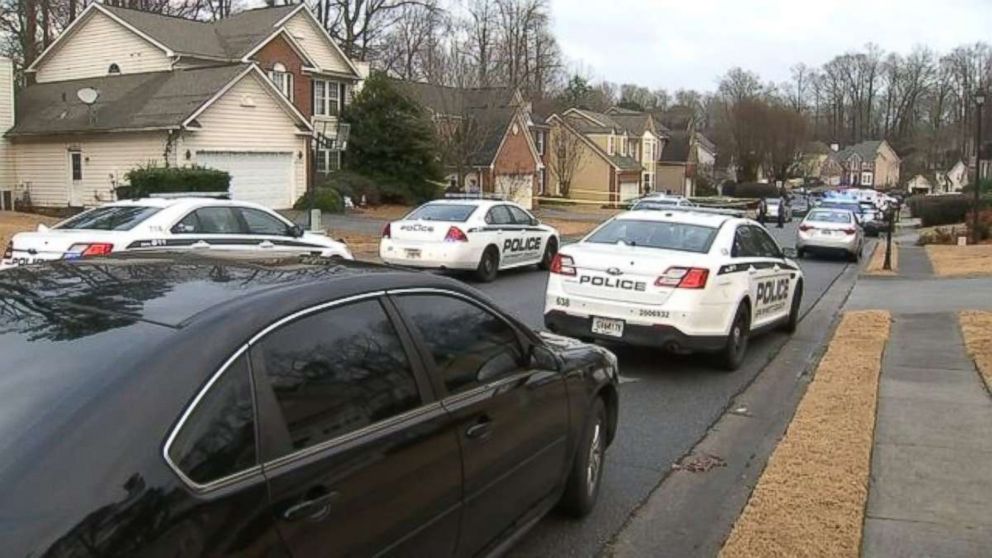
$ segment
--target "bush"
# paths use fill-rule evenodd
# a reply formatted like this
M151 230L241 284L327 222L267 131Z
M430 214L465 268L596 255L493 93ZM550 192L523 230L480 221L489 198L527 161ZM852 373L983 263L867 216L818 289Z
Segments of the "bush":
M146 166L130 170L125 176L130 186L117 187L117 194L119 199L146 197L154 193L193 192L228 192L230 187L230 175L225 171L194 166L190 167L168 167Z
M912 216L920 218L922 227L930 227L964 222L966 214L971 207L972 201L969 197L961 194L947 194L949 195L926 196L912 196L906 200Z
M723 196L742 198L775 198L779 197L779 190L774 184L766 183L739 183L737 184L726 184L723 188Z
M377 182L361 174L351 171L341 170L325 176L319 186L334 189L343 197L347 196L351 198L353 203L358 205L364 196L367 204L375 206L382 203L382 190Z
M309 197L313 192L314 198L313 208L318 209L326 213L341 213L344 209L343 199L340 193L334 189L329 187L318 187L312 192L308 192L301 196L294 205L294 210L310 210Z
M984 209L979 212L978 229L980 241L983 241L992 239L992 209ZM968 231L968 237L972 238L972 231L974 211L969 211L966 216L966 224Z

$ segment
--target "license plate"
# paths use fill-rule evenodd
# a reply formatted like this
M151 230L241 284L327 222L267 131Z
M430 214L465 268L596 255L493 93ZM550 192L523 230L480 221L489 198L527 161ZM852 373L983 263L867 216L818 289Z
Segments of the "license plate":
M419 249L407 249L406 248L405 253L408 258L415 259L419 259L421 256L421 250Z
M610 319L597 317L593 317L591 327L592 333L614 337L622 337L625 324L623 320Z
M822 230L824 231L820 231L820 235L823 236L832 236L833 234L833 232L829 230Z

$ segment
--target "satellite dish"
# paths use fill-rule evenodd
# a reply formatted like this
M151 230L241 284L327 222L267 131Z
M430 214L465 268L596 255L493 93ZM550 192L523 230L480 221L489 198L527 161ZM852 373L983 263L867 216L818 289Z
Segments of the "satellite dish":
M77 96L81 102L87 105L91 105L96 102L96 101L99 96L99 91L95 89L86 87L88 88L82 88L77 91Z

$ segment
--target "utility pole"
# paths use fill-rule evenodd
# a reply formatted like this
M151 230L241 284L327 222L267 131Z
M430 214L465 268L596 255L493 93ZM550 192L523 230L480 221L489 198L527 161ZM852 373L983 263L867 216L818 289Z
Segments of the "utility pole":
M981 158L982 128L982 111L985 100L985 94L981 91L975 95L976 111L975 171L974 192L974 202L972 226L972 231L973 243L977 245L981 241L979 227L979 215L981 203L981 190L980 186L981 170L980 164Z

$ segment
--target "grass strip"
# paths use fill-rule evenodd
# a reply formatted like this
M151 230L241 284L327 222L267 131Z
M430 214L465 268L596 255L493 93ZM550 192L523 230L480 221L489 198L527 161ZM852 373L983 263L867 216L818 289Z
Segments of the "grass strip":
M982 375L990 391L992 391L992 312L986 311L972 311L961 312L959 319L968 354L974 360Z
M936 275L945 277L960 276L992 275L992 244L983 244L979 245L960 246L952 245L926 245L926 252L934 269Z
M891 270L883 270L885 257L886 245L884 238L880 237L879 241L876 244L864 273L870 275L878 275L889 276L896 275L898 271L898 245L894 242L892 243L891 258Z
M789 427L773 453L721 553L723 558L782 556L859 556L865 505L867 498L879 376L883 351L889 335L890 317L887 312L871 310L845 313Z

